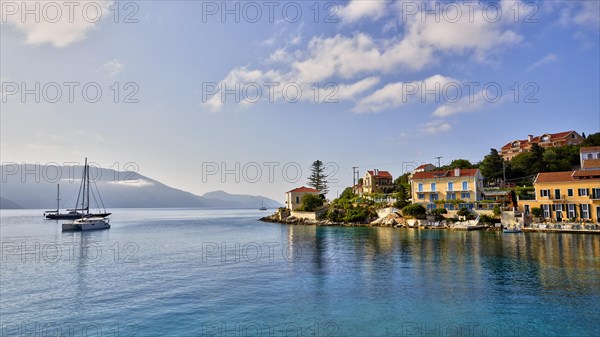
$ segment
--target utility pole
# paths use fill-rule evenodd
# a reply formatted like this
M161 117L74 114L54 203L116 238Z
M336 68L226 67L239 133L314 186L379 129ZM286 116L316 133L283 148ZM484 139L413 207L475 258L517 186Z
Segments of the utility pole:
M441 166L441 158L443 157L439 156L437 157L436 158L438 162L438 170Z
M358 167L352 167L353 173L353 189L356 185L357 181L356 179L358 175L357 171Z
M504 187L506 183L505 165L505 161L503 159L503 178L502 187Z

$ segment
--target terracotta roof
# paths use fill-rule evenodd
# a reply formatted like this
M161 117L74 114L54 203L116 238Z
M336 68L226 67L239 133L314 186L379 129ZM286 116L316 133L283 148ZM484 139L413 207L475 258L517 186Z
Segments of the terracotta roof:
M417 172L413 175L412 179L426 179L441 178L454 177L454 170L437 170L435 171ZM460 169L460 177L470 177L475 176L479 169Z
M540 136L533 137L531 141L527 139L521 140L514 140L508 143L501 148L503 149L507 149L512 148L512 144L516 141L520 142L519 147L521 148L526 147L531 143L539 143L542 136L546 135L550 136L550 141L551 141L564 138L576 131L572 130L568 131L556 133L552 134L548 133L543 134Z
M428 166L433 164L423 164L416 168L417 169L415 170L424 169Z
M313 188L302 186L303 187L296 188L287 192L287 193L294 192L298 192L315 193L320 193L320 191Z
M387 171L378 170L378 175L375 177L392 178L392 175ZM366 171L370 174L368 175L374 176L374 171Z
M579 170L577 171L548 172L539 173L535 180L535 183L556 182L560 182L577 181L583 178L593 178L598 179L600 184L600 170Z
M553 182L568 181L572 181L574 180L572 176L574 172L575 171L564 171L560 172L547 172L539 173L536 178L534 183Z
M600 159L584 159L582 162L582 168L586 169L595 168L600 168Z
M588 147L581 147L580 149L580 153L583 152L589 152L600 151L600 146L592 146Z
M598 178L599 180L599 188L600 186L600 169L593 169L589 170L579 170L574 172L573 177L578 178Z

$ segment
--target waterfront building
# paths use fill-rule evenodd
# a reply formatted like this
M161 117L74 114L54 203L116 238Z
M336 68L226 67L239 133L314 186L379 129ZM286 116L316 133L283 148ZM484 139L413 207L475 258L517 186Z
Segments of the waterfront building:
M533 144L537 144L543 148L556 147L570 145L576 145L583 142L584 138L575 131L564 131L566 132L554 133L552 134L548 133L538 136L528 135L527 139L521 140L514 140L508 143L501 148L500 153L504 160L510 160L514 157L522 153L530 152Z
M296 210L302 206L302 197L306 194L310 194L319 195L320 191L313 188L302 186L286 192L286 208L289 210Z
M463 169L458 168L450 170L441 170L417 172L411 176L412 203L420 204L430 210L437 208L445 208L450 211L459 209L465 207L469 209L473 209L478 201L482 200L483 194L483 177L478 169Z

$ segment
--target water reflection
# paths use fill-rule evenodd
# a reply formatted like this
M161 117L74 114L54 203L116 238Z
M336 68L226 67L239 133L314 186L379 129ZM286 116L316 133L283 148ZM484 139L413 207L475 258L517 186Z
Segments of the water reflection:
M525 233L510 235L497 232L424 230L362 227L346 228L305 226L282 226L283 233L286 237L290 254L290 268L312 269L319 273L342 274L348 278L367 286L377 285L383 282L412 284L415 277L433 284L452 284L469 283L471 289L494 287L504 290L512 287L539 288L550 290L576 291L577 293L598 295L600 281L600 236L596 235L545 233ZM344 266L345 270L338 270L335 266ZM456 292L460 287L453 287Z

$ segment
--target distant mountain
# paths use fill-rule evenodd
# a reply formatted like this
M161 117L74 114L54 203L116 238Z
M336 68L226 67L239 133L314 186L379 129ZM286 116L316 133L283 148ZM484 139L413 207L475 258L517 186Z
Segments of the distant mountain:
M208 207L229 208L258 208L263 197L257 196L238 196L219 191L214 194L207 193L211 198L203 197L168 186L138 173L91 167L90 176L93 181L91 194L92 206L104 204L107 209L114 208L204 208ZM20 166L17 174L12 174L14 168L7 165L2 165L2 178L0 193L2 200L1 208L16 208L56 209L56 185L60 183L61 209L74 208L76 204L83 168L82 166L60 167L49 167L28 165ZM270 199L264 198L266 206L277 207L281 205ZM99 197L97 191L101 191Z
M22 207L12 201L5 198L0 197L0 209L21 209Z
M282 204L272 199L260 196L246 195L240 195L230 194L224 191L216 191L207 193L202 196L206 201L214 207L224 207L247 208L257 208L261 206L261 202L268 208L275 208L283 206Z

